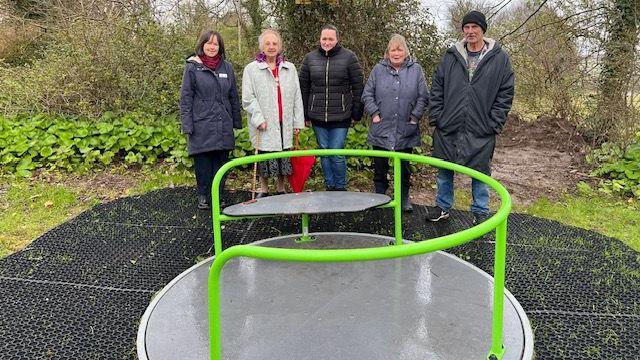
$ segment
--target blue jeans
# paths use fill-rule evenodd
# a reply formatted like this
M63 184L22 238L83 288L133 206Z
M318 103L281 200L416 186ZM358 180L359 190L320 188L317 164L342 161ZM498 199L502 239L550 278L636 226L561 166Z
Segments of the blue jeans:
M347 185L346 174L346 160L344 156L326 156L321 158L321 165L325 181L326 188L346 189ZM343 149L345 144L348 128L326 128L315 126L313 127L317 142L320 149Z
M454 171L440 168L436 179L437 183L437 188L436 205L448 212L452 208L454 199ZM472 213L481 214L489 214L489 189L487 184L472 178L472 195L473 201L470 209Z

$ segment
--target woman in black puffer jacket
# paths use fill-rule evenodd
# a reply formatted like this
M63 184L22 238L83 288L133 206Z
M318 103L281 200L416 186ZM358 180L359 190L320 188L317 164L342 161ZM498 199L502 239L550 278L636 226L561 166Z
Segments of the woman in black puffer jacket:
M299 76L305 115L305 120L313 125L314 131L319 147L323 149L339 149L344 148L347 132L352 120L360 120L363 112L361 97L364 86L363 81L363 72L356 55L351 51L340 46L338 29L332 25L326 25L321 29L320 42L320 47L305 56ZM321 164L327 190L346 190L347 185L346 174L346 162L343 156L321 157Z

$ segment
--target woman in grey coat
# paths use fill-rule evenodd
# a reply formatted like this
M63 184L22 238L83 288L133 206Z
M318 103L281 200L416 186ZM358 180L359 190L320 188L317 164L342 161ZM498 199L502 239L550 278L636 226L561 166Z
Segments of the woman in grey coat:
M249 132L252 143L259 153L274 152L291 149L293 134L297 134L304 126L304 117L303 106L296 68L292 63L285 61L282 55L282 40L278 32L271 29L264 30L259 38L260 53L256 56L256 60L250 63L244 68L242 88L242 105L249 115ZM260 177L261 191L255 196L259 198L268 195L268 177L277 177L276 193L285 193L284 177L291 174L291 164L288 158L270 160L259 164L258 169Z
M238 129L242 127L239 98L236 83L236 78L231 64L225 60L225 50L223 40L219 32L208 30L201 34L195 48L195 54L189 57L184 72L181 90L180 107L182 126L183 131L188 137L188 154L193 157L197 184L198 208L203 209L210 208L212 180L217 171L228 161L229 151L234 150L234 128ZM223 181L221 188L225 187Z
M409 51L405 38L395 33L389 41L383 60L374 67L366 84L362 97L366 113L373 118L369 129L368 140L375 150L385 150L411 153L413 147L420 146L420 137L419 122L428 104L428 91L422 67L409 58ZM389 183L387 177L389 163L387 158L374 158L374 183L376 193L386 193ZM404 211L412 211L412 206L409 200L410 176L410 170L408 162L402 162L402 207Z

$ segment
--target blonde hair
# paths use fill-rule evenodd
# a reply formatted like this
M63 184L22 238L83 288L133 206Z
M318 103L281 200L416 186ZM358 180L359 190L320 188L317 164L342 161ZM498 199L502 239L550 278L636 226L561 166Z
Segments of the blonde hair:
M259 35L258 40L259 50L263 51L262 50L264 45L264 38L267 34L271 34L275 35L278 40L279 46L279 48L278 53L282 53L283 49L283 43L282 38L279 32L273 29L270 28L263 30L263 32Z
M397 34L393 34L390 39L388 43L388 45L385 51L384 58L389 58L389 52L393 44L394 45L398 45L402 48L403 48L406 54L407 59L408 58L410 57L410 53L405 37L401 35Z

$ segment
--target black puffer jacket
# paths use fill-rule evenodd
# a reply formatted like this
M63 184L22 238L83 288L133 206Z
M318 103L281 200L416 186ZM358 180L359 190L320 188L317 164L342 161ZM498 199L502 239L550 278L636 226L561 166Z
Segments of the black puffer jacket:
M191 155L216 150L234 150L234 128L242 128L239 97L237 92L236 77L232 66L229 62L222 60L214 71L204 66L198 56L191 56L187 61L183 76L180 101L180 109L183 132L189 135L188 152Z
M433 137L433 149L432 156L460 164L490 175L490 166L495 146L495 135L501 132L511 108L514 95L514 74L509 56L495 40L485 38L488 50L478 65L470 82L467 67L467 57L464 42L460 42L447 51L434 74L430 100L430 124L435 126Z
M327 53L320 48L305 55L299 77L305 114L305 119L317 124L336 122L343 122L351 119L360 120L363 112L361 97L364 87L363 78L363 72L356 55L352 51L337 45Z

